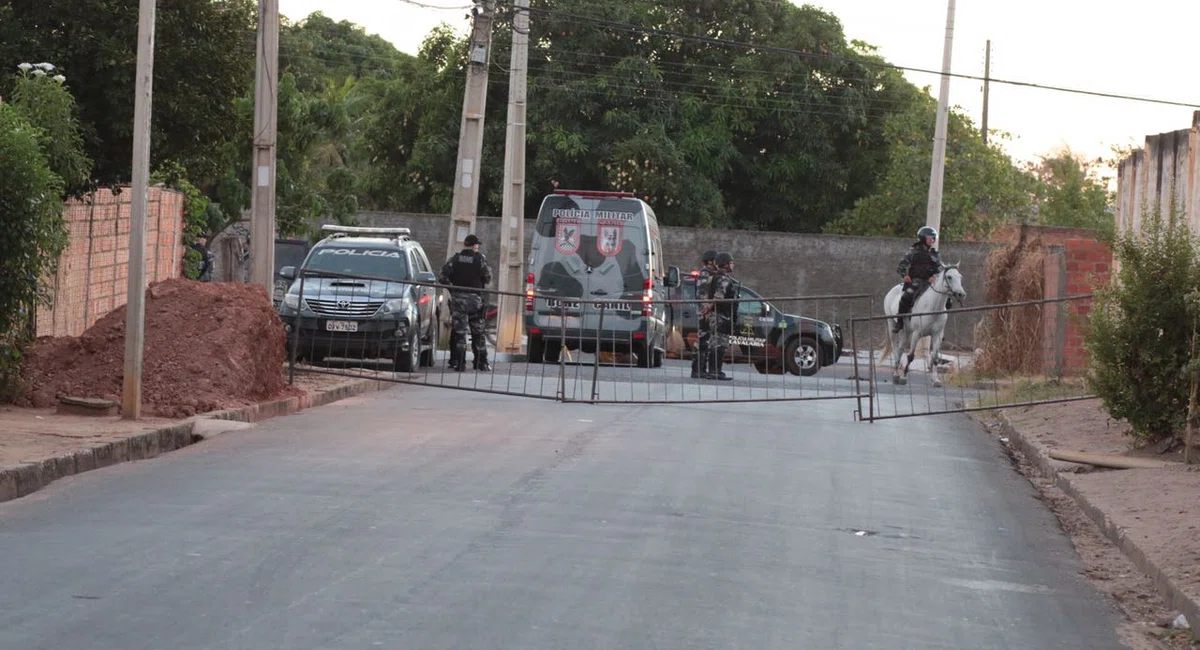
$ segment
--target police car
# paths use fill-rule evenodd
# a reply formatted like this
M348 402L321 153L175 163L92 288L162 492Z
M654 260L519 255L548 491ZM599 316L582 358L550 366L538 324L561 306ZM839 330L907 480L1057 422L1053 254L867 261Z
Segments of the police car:
M749 362L761 373L777 373L783 370L795 375L814 376L821 368L835 364L842 354L844 341L841 328L815 319L785 313L751 289L743 285L740 290L737 316L727 359L731 362ZM694 354L698 327L698 301L672 304L672 326L683 339L685 350ZM683 278L679 290L682 295L672 297L679 300L696 301L699 271L693 271Z
M317 363L327 357L358 359L391 359L397 372L411 372L419 366L432 367L442 319L449 320L445 294L433 287L411 282L436 283L436 275L421 245L412 238L409 228L374 228L325 225L321 229L330 234L311 249L298 270L285 265L279 273L290 285L277 308L288 335L289 352L294 343L298 356Z

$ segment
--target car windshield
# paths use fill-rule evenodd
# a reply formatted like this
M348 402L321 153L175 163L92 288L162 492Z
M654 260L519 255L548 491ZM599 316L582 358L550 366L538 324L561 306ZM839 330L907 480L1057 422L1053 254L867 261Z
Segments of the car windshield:
M319 247L313 250L305 267L306 270L320 271L393 280L405 280L410 277L406 257L403 252L395 249L352 247L337 244Z

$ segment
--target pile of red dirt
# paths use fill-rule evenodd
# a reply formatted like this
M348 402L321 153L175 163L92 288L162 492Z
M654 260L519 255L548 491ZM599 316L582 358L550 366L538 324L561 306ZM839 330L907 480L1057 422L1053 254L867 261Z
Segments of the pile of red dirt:
M283 378L282 368L286 360L286 339L281 322L264 287L245 283L203 283L180 278L150 284L146 296L142 402L145 415L176 418L254 403L297 393ZM126 307L122 306L106 315L79 337L43 337L27 350L22 370L25 387L22 405L42 408L57 405L59 396L92 397L119 400L123 383Z

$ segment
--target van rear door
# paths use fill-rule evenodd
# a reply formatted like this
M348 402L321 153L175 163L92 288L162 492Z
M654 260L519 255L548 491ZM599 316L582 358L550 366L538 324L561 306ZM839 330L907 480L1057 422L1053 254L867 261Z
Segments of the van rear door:
M559 305L567 305L567 327L594 330L600 327L599 304L582 305L583 300L604 302L604 331L631 331L640 327L642 291L649 274L649 257L645 219L641 202L633 198L595 193L563 194L550 195L544 201L538 218L537 235L541 240L531 262L537 282L537 293L555 298L537 305L537 311L547 314L558 313ZM558 321L548 318L543 325L552 328Z

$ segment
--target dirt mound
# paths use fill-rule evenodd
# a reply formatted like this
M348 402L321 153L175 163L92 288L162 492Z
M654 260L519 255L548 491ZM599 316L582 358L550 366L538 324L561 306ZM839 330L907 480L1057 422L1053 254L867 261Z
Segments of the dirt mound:
M280 319L263 287L244 283L203 283L180 278L154 283L147 290L145 308L145 340L142 391L143 410L147 415L175 418L244 405L297 392L285 383L281 369L286 360L286 339ZM79 337L42 337L28 350L22 371L25 387L23 406L52 407L60 395L117 399L122 394L126 308L122 306L106 315Z
M1042 307L1034 305L990 311L981 321L977 330L977 345L983 350L976 362L977 370L990 374L1038 374L1043 362L1043 334ZM989 255L986 265L986 291L989 304L1001 304L1040 300L1044 298L1044 277L1047 252L1043 240L1027 226L1022 226L1003 247L996 249Z

